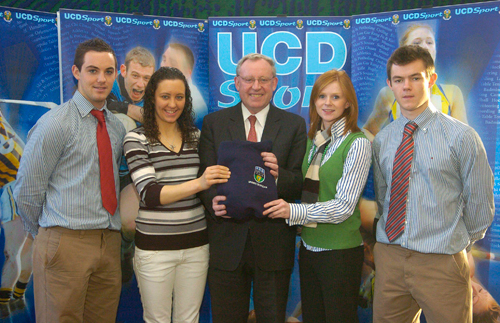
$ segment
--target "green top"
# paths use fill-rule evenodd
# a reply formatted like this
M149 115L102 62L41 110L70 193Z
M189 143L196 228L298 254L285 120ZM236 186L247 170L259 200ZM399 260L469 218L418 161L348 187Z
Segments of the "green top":
M316 228L303 226L301 237L306 244L313 247L317 247L325 249L344 249L353 248L361 245L362 239L359 229L361 224L359 207L356 205L354 212L348 219L343 222L338 224L322 223L318 223ZM366 138L362 132L357 132L349 135L336 150L333 154L319 169L319 195L318 202L325 202L334 199L336 194L336 186L342 175L344 164L351 146L355 139L360 138ZM308 154L306 153L302 167L302 171L305 177L309 166ZM312 141L308 139L306 151L309 152L313 146Z

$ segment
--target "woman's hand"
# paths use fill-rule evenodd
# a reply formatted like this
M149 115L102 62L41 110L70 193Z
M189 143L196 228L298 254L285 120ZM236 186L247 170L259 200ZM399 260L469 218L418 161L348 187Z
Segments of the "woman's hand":
M216 184L226 183L230 177L231 172L230 172L228 167L217 165L207 167L203 175L199 178L200 182L201 190L205 190L209 188L213 185Z
M280 200L275 200L267 203L263 206L266 210L262 214L271 218L280 218L289 219L290 217L290 208L289 203L288 203L282 199L278 199Z

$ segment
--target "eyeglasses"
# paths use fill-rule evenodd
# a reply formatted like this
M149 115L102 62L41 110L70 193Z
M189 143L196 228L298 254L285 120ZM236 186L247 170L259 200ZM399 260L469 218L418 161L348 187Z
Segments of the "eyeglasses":
M255 81L259 81L257 82L261 85L266 85L270 83L272 79L273 78L257 78L259 79L253 78L245 78L241 76L238 75L242 81L246 84L250 85L255 83Z

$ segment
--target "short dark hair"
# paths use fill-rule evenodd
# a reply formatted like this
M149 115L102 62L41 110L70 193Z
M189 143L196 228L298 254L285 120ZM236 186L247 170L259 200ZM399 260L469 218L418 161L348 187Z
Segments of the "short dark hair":
M118 67L117 62L116 55L114 51L110 45L103 40L99 38L94 38L83 42L79 44L75 52L74 64L80 72L84 62L84 58L86 53L90 51L103 52L108 52L112 54L114 58L115 62L115 69L119 68Z
M426 76L429 77L435 73L435 67L433 59L428 50L417 45L408 45L400 47L393 52L387 63L387 78L391 83L391 74L393 65L404 66L420 59L424 64L426 72Z
M156 120L155 95L157 89L160 82L164 80L181 80L185 86L185 103L183 111L177 121L181 132L183 141L190 145L196 145L197 141L196 132L197 134L197 129L194 124L194 113L192 103L191 92L187 80L182 72L176 68L170 67L161 67L152 75L150 80L145 89L143 111L143 126L145 130L145 135L151 143L159 143L160 133L159 128Z

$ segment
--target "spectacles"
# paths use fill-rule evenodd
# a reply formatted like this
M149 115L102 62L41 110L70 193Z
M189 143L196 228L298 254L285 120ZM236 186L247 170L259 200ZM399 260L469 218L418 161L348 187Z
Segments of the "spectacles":
M241 76L239 76L242 81L246 84L250 85L255 83L255 81L259 81L257 82L261 85L266 85L270 83L272 79L273 78L257 78L259 79L253 78L245 78Z

